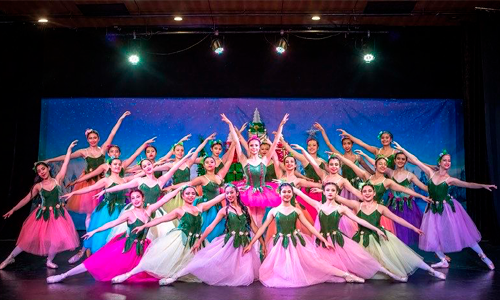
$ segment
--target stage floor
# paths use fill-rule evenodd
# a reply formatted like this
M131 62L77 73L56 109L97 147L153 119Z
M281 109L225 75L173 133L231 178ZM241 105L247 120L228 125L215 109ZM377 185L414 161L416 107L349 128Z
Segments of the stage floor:
M154 283L113 285L109 283L95 282L88 273L66 279L63 283L47 285L45 281L47 276L61 273L71 268L66 261L74 252L66 252L58 255L54 261L61 267L57 270L46 269L44 258L23 253L16 258L16 262L0 272L0 299L28 299L32 300L51 299L78 300L82 299L123 300L146 299L150 300L163 299L260 299L264 300L269 299L358 299L362 300L373 299L424 299L428 300L447 299L500 299L500 277L496 271L489 271L472 250L468 249L451 255L452 261L451 268L443 271L449 276L446 281L437 280L421 270L412 275L407 283L400 283L378 280L369 280L364 284L323 284L302 288L286 289L266 288L257 282L248 287L216 287L193 283L176 283L171 286L161 287ZM482 243L482 247L495 264L500 268L500 247ZM14 241L0 241L0 260L5 259L15 245ZM437 262L433 254L419 252L427 262Z

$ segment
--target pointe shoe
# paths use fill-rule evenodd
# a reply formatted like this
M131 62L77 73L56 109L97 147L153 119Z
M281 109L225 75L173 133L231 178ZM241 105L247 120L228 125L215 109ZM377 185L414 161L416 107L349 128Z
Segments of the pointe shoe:
M406 283L407 281L408 283L408 277L406 276L397 276L392 278L395 279L397 281Z
M441 260L439 263L433 264L430 266L433 268L449 268L449 264L447 260L445 259Z
M429 274L433 276L442 280L446 280L446 275L444 273L434 270L430 271Z
M73 264L77 262L83 257L84 253L82 250L79 250L77 253L68 260L68 263Z
M53 269L57 269L58 267L59 266L51 261L47 260L46 265L47 267Z
M479 256L483 262L487 265L490 270L494 270L495 268L495 267L492 261L483 253L482 255L480 254Z
M364 283L365 281L365 280L361 278L347 272L346 272L343 277L346 281L346 282L351 283Z
M63 281L66 277L65 273L62 274L48 277L46 280L48 284L57 283Z
M169 285L176 281L176 279L174 278L164 278L160 280L159 283L160 286L164 286Z
M15 262L15 259L12 257L10 256L6 258L0 265L0 270L2 270L7 266Z
M121 283L127 280L131 275L128 273L126 273L115 277L112 279L112 283L115 284Z

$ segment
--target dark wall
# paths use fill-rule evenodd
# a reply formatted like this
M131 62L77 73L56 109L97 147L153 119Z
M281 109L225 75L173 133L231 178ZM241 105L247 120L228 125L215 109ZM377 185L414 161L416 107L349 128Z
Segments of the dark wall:
M13 206L28 192L34 176L30 168L36 159L39 127L40 99L46 97L351 97L378 98L463 98L462 80L463 40L463 28L391 28L387 34L371 35L370 44L374 42L376 61L369 65L362 62L359 41L356 48L352 34L345 39L344 34L321 40L306 40L293 35L289 36L290 49L284 56L278 56L266 39L275 42L274 35L231 34L225 37L225 54L219 57L210 51L210 37L191 49L174 55L156 55L150 54L173 52L187 47L202 39L202 35L156 36L131 42L124 38L106 38L104 30L94 29L78 30L60 29L41 29L33 25L19 25L1 24L0 29L2 40L0 54L5 60L5 66L1 68L2 100L15 106L15 110L4 110L8 131L6 140L8 144L6 156L8 179L2 182L3 190L9 193L0 203L0 212L4 213ZM0 237L15 237L30 208L17 212L8 222L0 221ZM127 48L132 45L141 46L141 64L134 67L126 63Z

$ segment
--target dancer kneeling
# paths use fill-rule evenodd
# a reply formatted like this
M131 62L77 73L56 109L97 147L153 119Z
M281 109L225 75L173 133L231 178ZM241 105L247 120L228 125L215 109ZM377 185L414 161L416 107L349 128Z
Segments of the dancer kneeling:
M323 193L326 198L324 205L311 198L298 189L294 188L294 192L318 211L318 222L320 227L319 231L323 237L331 242L334 246L334 251L329 251L323 243L316 238L317 250L321 257L328 261L333 266L344 271L348 271L365 279L369 279L374 277L379 272L399 281L406 282L407 276L398 276L392 273L385 268L358 244L345 235L340 229L340 223L343 216L347 217L351 220L377 233L379 237L382 237L387 240L387 236L378 228L356 216L350 209L335 202L339 198L346 199L338 195L339 188L334 182L328 182L323 185Z
M193 206L196 196L196 191L194 187L190 186L186 186L181 189L181 194L185 204L181 207L175 209L171 212L144 225L135 228L132 232L136 233L164 222L168 222L175 219L179 220L178 227L170 231L167 235L160 237L153 241L140 263L130 271L112 279L112 283L120 283L134 275L145 271L150 274L158 278L164 278L160 281L160 285L166 284L168 278L172 277L185 267L190 262L194 254L190 251L200 237L202 220L201 216L201 212L205 211L225 198L226 194L224 193L217 196L212 200ZM192 276L185 276L179 280L195 282L200 281ZM203 242L201 246L205 246Z
M147 223L150 218L152 213L175 196L180 188L163 197L161 200L143 209L144 199L144 193L140 190L133 190L130 197L133 208L120 215L117 219L106 224L84 235L83 238L88 239L98 232L106 230L125 222L128 227L127 232L117 236L110 241L103 247L94 254L88 258L81 264L65 273L58 275L47 277L47 283L56 283L61 281L70 276L76 275L87 271L98 281L109 281L118 274L122 274L136 267L141 260L143 254L150 244L150 240L146 238L148 230L144 230L143 224ZM139 275L129 279L129 281L157 280L145 274L139 274Z
M247 208L242 204L238 189L232 184L227 184L224 190L226 194L226 204L225 208L221 209L212 223L207 228L201 237L192 248L192 252L196 252L199 249L203 242L220 222L224 217L226 220L226 234L215 238L209 245L198 252L190 263L181 271L165 281L166 284L173 282L178 278L188 274L192 274L204 282L210 285L225 286L248 286L258 279L258 275L260 264L260 259L257 251L254 246L248 255L243 255L244 247L250 243L250 229L255 233L258 229L251 219ZM265 256L265 248L262 237L261 242L263 246L262 250Z
M297 217L307 229L319 239L329 249L334 249L333 245L322 236L305 218L302 212L298 209L292 206L290 202L294 195L292 187L289 183L284 183L280 185L279 190L282 202L278 207L271 209L265 222L253 238L249 245L245 246L245 253L251 251L253 245L256 241L264 232L269 224L276 218L277 233L268 247L270 247L269 253L259 269L259 278L263 285L269 287L302 287L327 282L340 282L344 281L353 282L364 282L363 279L349 273L340 270L334 267L329 263L321 258L316 251L312 241L303 237L300 231L296 230Z
M338 201L356 211L358 217L365 220L376 227L381 228L387 236L388 240L379 239L378 235L372 230L361 225L358 232L353 236L353 240L359 243L383 266L391 272L399 276L405 277L412 274L419 268L426 270L431 275L444 280L447 278L443 273L436 271L425 263L422 258L390 232L385 230L380 224L381 217L384 216L391 220L411 229L422 236L423 232L406 221L393 213L386 207L374 201L375 189L371 183L365 183L362 187L361 191L363 198L361 203L357 201L337 198Z

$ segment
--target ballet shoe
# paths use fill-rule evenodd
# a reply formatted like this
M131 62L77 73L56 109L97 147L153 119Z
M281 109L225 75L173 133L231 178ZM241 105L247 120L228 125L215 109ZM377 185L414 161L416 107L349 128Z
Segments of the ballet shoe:
M445 259L441 260L439 263L433 264L430 266L433 268L449 268L449 264L447 260Z
M343 277L346 281L346 282L351 283L363 283L365 282L364 279L361 278L347 272L346 272Z
M446 280L446 275L444 273L434 270L430 271L429 274L433 276L442 280Z
M47 260L46 265L47 267L53 269L57 269L58 267L59 266L51 261Z
M6 258L0 265L0 270L2 270L9 265L15 262L15 259L12 257L10 256Z
M91 256L91 250L89 249L88 248L85 252L87 258Z
M46 277L48 278L46 280L48 284L57 283L63 281L66 277L65 273L63 273L63 274Z
M495 267L492 261L483 253L484 254L480 254L479 256L483 262L487 265L490 270L494 270L495 268Z
M77 253L68 260L68 263L73 264L77 262L83 257L84 253L82 250L79 250Z
M159 281L159 285L162 286L170 285L171 284L176 281L176 278L170 277L172 278L164 278Z
M131 275L128 273L124 273L126 274L119 275L115 277L111 280L113 284L116 284L121 283L127 280Z

